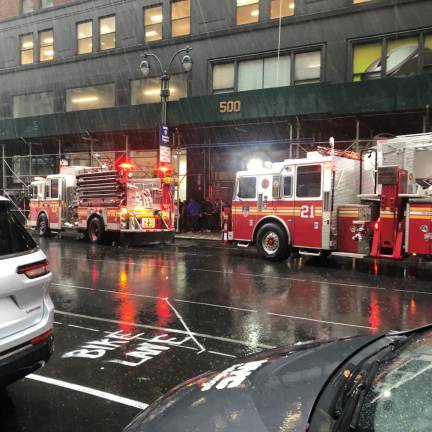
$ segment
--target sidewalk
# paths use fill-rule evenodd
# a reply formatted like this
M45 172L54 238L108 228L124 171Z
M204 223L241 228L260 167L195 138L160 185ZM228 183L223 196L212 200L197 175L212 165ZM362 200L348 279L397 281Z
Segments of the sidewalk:
M181 239L206 240L218 241L221 242L222 237L222 233L220 232L212 232L208 233L200 232L188 232L184 233L176 233L174 238Z

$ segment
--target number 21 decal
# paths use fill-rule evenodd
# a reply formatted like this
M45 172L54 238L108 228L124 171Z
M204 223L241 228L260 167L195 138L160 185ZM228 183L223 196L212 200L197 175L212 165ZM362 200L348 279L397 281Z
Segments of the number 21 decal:
M315 216L315 207L313 206L303 205L302 207L301 205L300 216L302 218L312 218L312 220Z

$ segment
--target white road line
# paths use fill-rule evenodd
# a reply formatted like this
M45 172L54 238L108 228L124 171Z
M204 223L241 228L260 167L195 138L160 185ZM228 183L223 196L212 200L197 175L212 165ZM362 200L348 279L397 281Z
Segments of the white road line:
M81 326L77 325L69 324L66 325L69 327L71 327L81 329L88 330L94 332L100 332L100 330L95 329Z
M345 283L341 283L326 281L320 281L312 280L311 283L320 283L318 284L325 283L330 285L343 286L350 287L363 288L377 290L387 290L387 288L370 286L362 285L351 284Z
M114 324L124 324L135 327L167 332L188 335L190 334L184 330L165 328L156 326L148 325L126 321L110 319L79 314L63 311L55 310L55 313L60 315L69 316L102 322L106 322ZM218 336L216 336L195 332L191 332L194 336L226 342L233 343L249 347L252 345L247 342L235 339ZM275 348L275 346L263 344L256 344L255 347L259 348L268 349Z
M102 289L86 287L74 285L69 285L56 283L52 283L52 285L73 288L88 290L99 292L118 294L127 296L138 297L155 299L164 300L164 298L156 296L128 293L119 291Z
M290 315L280 314L268 312L267 314L272 316L285 317L287 318L301 320L328 324L346 326L351 327L368 329L377 330L377 328L375 327L371 327L359 325L344 323L330 321L314 319L305 317L294 316Z
M287 280L303 282L307 282L307 280L303 279L287 277L273 276L259 274L251 273L236 272L230 271L215 270L198 268L194 268L190 270L193 271L200 272L206 272L223 274L232 275L240 275L250 277L265 278L283 280Z
M209 353L221 356L233 358L236 358L236 356L229 354L213 351L206 351Z
M43 376L34 374L31 374L26 377L29 379L65 388L79 392L102 398L108 400L121 404L126 405L137 408L144 411L149 405L138 401L126 398L92 388L70 383L64 381Z
M413 293L417 294L432 295L432 292L428 292L415 290L408 290L394 289L394 291L405 293Z
M63 323L55 321L53 321L54 324L59 325L63 325Z
M200 349L201 350L197 353L200 354L205 351L206 351L206 348L196 339L184 320L181 315L176 309L170 302L167 297L164 300L173 311L182 324L185 329L191 338Z
M267 312L267 315L272 316L286 317L287 318L298 319L315 322L319 322L325 324L329 324L345 326L360 328L377 329L372 327L368 327L346 323L333 322L324 320L318 320L310 318L304 317L298 317L289 315ZM100 290L91 288L69 285L57 284L55 285L72 287L80 289L92 290L100 292L106 292L118 294L122 294L126 296L142 297L155 299L166 300L165 298L138 294L128 293L122 293L117 291L105 290ZM200 304L209 306L214 307L223 308L242 311L253 313L257 313L258 311L253 309L239 308L228 306L211 304L178 299L174 299L174 301L195 304ZM147 328L160 329L151 326L147 326ZM198 333L192 333L195 335L201 335ZM203 337L214 337L209 335ZM242 344L247 345L245 342Z
M175 298L174 301L176 302L193 304L219 308L229 309L247 312L255 313L259 312L257 310L253 309L242 308L230 306L220 305L202 302L191 301L189 300L184 300Z

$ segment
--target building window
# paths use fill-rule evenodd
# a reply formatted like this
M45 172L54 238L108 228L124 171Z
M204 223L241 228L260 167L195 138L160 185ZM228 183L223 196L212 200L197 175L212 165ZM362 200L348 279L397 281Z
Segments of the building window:
M242 25L247 24L254 23L258 22L259 18L259 0L237 0L237 10L236 19L237 25Z
M315 51L311 52L300 53L295 55L295 66L294 83L297 84L319 82L321 78L321 51Z
M44 8L51 7L55 4L53 4L53 0L41 0L41 8Z
M372 0L353 0L353 3L356 4L365 3L370 1Z
M91 86L82 88L66 89L66 108L67 112L74 111L106 108L115 107L115 84L104 84L106 85Z
M45 115L54 113L54 98L53 93L49 92L45 92L41 93L37 93L25 95L13 96L13 117L16 118Z
M190 34L191 29L190 28L190 0L182 0L180 1L176 1L171 4L171 12L172 18L171 27L171 33L173 37L181 36Z
M278 19L282 17L285 17L294 15L295 11L295 0L271 0L271 10L270 15L271 19Z
M214 65L213 70L213 93L223 93L230 92L234 91L235 85L235 63L227 63L225 64L220 64Z
M149 42L163 39L162 38L162 29L163 17L162 6L157 6L155 7L148 8L144 10L145 37L145 41Z
M34 7L33 0L22 0L21 5L21 13L28 13L34 11Z
M86 22L78 23L77 26L77 54L87 54L92 52L93 44L93 24L91 20Z
M432 62L432 47L427 35L424 39L424 49L420 50L420 39L418 35L413 37L380 39L379 41L362 44L355 44L353 47L353 81L361 81L386 77L397 77L413 75L421 72L420 65L423 64L423 70L428 70Z
M111 16L109 17L101 18L99 22L100 46L100 50L106 50L115 48L116 44L116 16Z
M292 83L297 84L317 82L321 81L321 51L313 51L295 54L295 68L292 67L292 54L285 54L280 56L268 57L222 64L215 64L213 67L213 93L220 93L234 91L243 91L268 88L288 86ZM235 72L237 69L237 85L235 85Z
M285 86L289 86L291 82L291 57L288 55L284 55L286 56L274 57L264 59L264 76L263 87L266 88L278 87Z
M152 103L160 103L161 99L160 94L161 84L160 79L156 78L136 80L131 81L131 105L138 105ZM172 75L170 81L170 101L174 101L183 98L187 97L187 76L183 73L178 75Z
M33 34L26 34L28 35L24 35L20 36L20 61L22 65L30 64L34 63L34 39Z
M42 62L49 61L53 60L54 56L54 35L53 30L48 30L39 33L39 42L40 46L39 55L40 55L39 60Z

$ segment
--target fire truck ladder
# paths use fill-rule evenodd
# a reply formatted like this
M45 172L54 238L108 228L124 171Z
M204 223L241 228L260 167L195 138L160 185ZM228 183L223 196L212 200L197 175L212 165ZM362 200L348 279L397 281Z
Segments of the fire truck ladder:
M126 185L122 184L117 171L94 171L90 169L77 177L77 190L79 197L80 205L86 206L99 205L108 205L119 206L126 197L125 186Z

